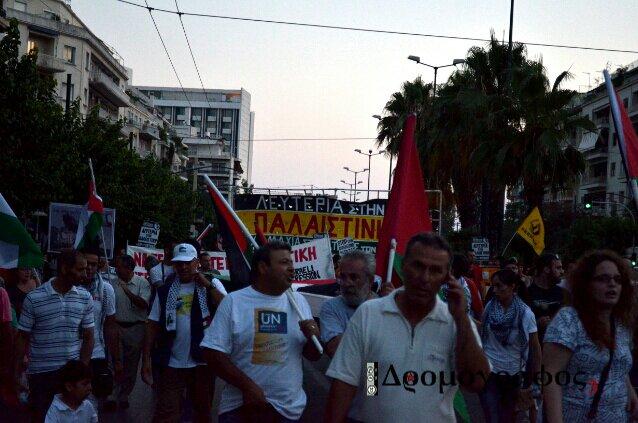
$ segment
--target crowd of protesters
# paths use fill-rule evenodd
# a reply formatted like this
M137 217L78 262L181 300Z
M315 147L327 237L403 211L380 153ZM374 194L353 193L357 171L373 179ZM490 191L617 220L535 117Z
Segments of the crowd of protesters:
M303 385L302 357L313 362L322 356L311 339L318 338L331 361L326 374L332 381L323 419L329 422L420 421L453 422L459 396L477 393L485 422L626 422L638 419L638 401L632 376L636 302L632 272L627 262L611 251L592 251L570 265L566 276L559 256L544 253L536 261L534 275L527 275L516 258L502 259L498 271L488 272L477 263L473 251L455 255L446 241L435 234L419 234L410 239L401 262L402 288L379 282L375 274L375 258L357 249L335 259L337 283L320 289L322 293L333 292L335 296L324 301L317 320L302 293L288 293L294 274L290 245L279 242L267 243L252 254L251 286L230 292L210 265L210 257L193 241L165 243L163 260L146 259L147 278L135 275L135 259L122 253L111 267L98 249L66 250L58 254L56 275L44 283L32 269L13 269L4 273L0 294L0 421L95 422L100 414L136 406L128 400L139 376L155 393L154 422L179 422L187 406L194 422L210 422L214 412L220 422L288 422L300 420L308 400ZM218 408L213 408L215 382L219 378L225 382Z

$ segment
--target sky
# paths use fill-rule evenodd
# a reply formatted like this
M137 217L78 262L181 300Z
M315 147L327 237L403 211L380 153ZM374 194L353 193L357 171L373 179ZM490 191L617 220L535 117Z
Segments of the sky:
M252 181L256 187L345 187L341 180L352 183L354 176L343 170L344 165L358 171L368 167L368 158L355 153L354 149L377 151L373 140L307 141L258 141L267 139L296 138L375 138L377 121L371 115L380 114L393 92L400 90L402 83L421 75L425 81L432 81L433 70L407 60L408 55L419 55L422 61L434 65L450 64L455 58L464 58L469 48L483 43L410 36L366 33L184 16L184 23L206 88L245 89L252 95L251 109L255 112L255 135ZM181 11L230 16L481 38L488 38L492 30L499 39L507 38L510 0L425 0L360 0L288 1L246 0L221 1L203 0L178 0ZM515 5L513 40L520 41L638 50L638 9L634 0L517 0ZM134 85L179 86L147 10L110 0L72 0L70 5L88 27L122 56L125 65L132 68ZM574 77L566 86L581 91L601 77L602 68L629 64L638 59L636 54L588 51L529 46L530 57L542 59L551 81L563 70L570 70ZM153 12L184 87L200 88L200 84L177 15ZM371 189L388 189L389 160L381 155L372 158ZM148 0L150 6L175 10L175 0ZM444 82L454 68L444 68L438 72L438 83ZM143 4L145 0L131 0Z

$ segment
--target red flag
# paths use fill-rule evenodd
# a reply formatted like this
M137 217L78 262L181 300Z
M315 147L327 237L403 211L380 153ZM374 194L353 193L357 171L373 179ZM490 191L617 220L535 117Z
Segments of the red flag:
M407 119L404 126L403 132L394 179L388 202L385 209L384 217L380 231L376 255L376 273L385 280L387 271L391 240L395 239L397 243L396 255L393 265L395 271L391 280L395 286L401 285L401 280L396 270L400 269L400 263L403 257L407 243L412 236L418 233L433 231L429 213L427 193L426 193L417 149L414 137L416 122L416 117L413 113Z
M632 123L622 101L616 91L615 93L617 102L620 113L620 118L622 127L616 130L619 133L621 129L624 136L624 142L621 143L621 146L625 160L629 179L633 179L638 178L638 137L633 128Z

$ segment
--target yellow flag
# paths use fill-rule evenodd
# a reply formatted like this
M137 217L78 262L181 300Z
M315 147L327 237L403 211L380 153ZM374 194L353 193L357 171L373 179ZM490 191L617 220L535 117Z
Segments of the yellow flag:
M535 251L537 255L541 254L545 248L545 230L543 221L538 207L535 207L522 223L517 230L517 234L529 243Z

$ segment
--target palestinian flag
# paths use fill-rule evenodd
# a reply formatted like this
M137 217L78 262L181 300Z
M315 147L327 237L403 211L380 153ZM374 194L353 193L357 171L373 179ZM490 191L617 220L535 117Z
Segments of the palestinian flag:
M102 228L103 222L104 208L102 200L96 193L95 184L92 180L89 184L89 198L84 210L80 218L76 235L74 248L80 249L95 242Z
M0 268L10 269L13 268L24 268L41 267L43 264L43 256L40 249L20 222L2 195L0 193Z
M213 184L206 187L212 199L214 211L222 239L222 245L226 254L230 277L230 283L226 286L228 293L250 285L250 274L252 255L255 248L252 240L247 237L237 221L234 212Z
M379 235L376 256L376 274L382 277L385 282L387 272L391 240L395 239L397 243L395 259L392 264L394 271L392 277L392 283L396 286L401 286L401 262L408 242L411 237L418 233L431 231L432 227L421 167L414 137L416 122L416 115L412 114L407 119L405 123L393 182Z
M606 69L604 75L610 102L610 106L618 140L618 144L625 173L627 177L627 182L635 203L638 207L638 136L635 131L631 119L628 114L620 97L614 87L610 75Z

